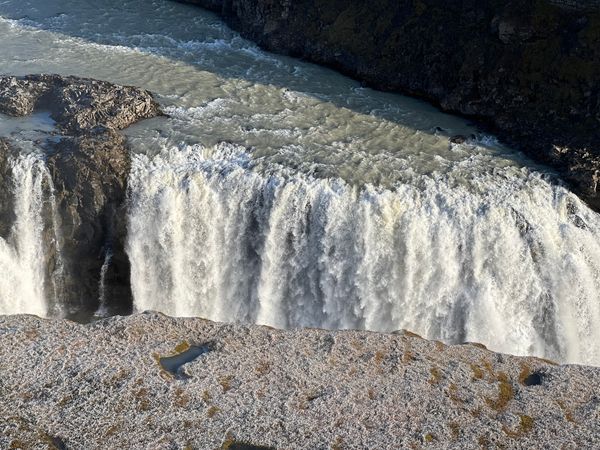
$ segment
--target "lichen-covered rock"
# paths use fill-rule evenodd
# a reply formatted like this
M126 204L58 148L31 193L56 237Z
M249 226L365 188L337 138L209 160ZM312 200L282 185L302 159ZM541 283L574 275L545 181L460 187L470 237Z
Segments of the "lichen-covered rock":
M541 161L561 169L575 191L600 211L600 191L589 188L595 184L590 178L599 168L596 158L579 158L585 153L600 157L600 8L597 0L469 0L465 1L429 0L333 0L325 2L314 0L187 0L218 12L235 28L267 49L301 57L336 68L377 88L398 91L423 97L439 105L445 110L473 116L491 127L510 143L524 150ZM553 150L556 146L565 150L559 155Z
M330 331L309 329L284 331L264 327L214 323L200 319L174 319L153 312L126 317L115 317L86 325L21 316L0 317L0 418L0 448L40 448L97 449L105 448L200 449L236 448L231 443L242 442L279 449L518 448L598 448L600 444L600 402L597 395L600 369L581 366L561 366L545 360L497 354L477 345L448 346L405 332L382 334L357 331ZM179 367L169 364L161 358L180 354Z

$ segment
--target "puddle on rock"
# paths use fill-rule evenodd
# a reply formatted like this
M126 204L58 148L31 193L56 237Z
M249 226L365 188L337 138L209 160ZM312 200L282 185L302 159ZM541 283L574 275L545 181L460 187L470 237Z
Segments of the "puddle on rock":
M191 345L186 342L178 345L175 349L176 354L171 356L161 357L158 358L158 362L162 369L174 376L181 375L177 373L182 366L194 360L200 356L211 351L213 347L212 343L207 343L200 345Z

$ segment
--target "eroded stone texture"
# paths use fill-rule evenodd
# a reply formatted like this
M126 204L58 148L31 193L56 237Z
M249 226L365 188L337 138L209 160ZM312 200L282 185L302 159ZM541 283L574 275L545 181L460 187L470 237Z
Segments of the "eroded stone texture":
M65 133L86 132L97 126L117 130L122 129L142 119L153 117L159 114L159 108L149 92L132 86L121 86L102 81L69 76L51 75L29 75L22 77L8 76L0 77L0 113L15 116L25 116L37 110L47 110L51 112L51 116Z
M600 402L597 396L600 369L581 366L560 366L546 360L498 354L476 345L448 346L407 333L383 334L354 331L295 330L281 331L265 327L215 323L199 319L176 319L153 313L114 318L86 325L21 316L0 318L0 415L11 423L0 427L0 447L9 448L19 439L27 441L27 448L47 448L48 438L70 449L133 448L172 449L219 449L234 441L285 449L371 448L384 449L413 448L598 448L600 444ZM159 358L210 342L210 350L180 367L175 377L159 366Z

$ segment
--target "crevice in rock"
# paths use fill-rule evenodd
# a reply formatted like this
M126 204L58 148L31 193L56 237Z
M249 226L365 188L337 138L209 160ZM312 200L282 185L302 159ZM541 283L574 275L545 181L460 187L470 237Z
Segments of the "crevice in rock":
M540 372L533 372L523 379L523 384L526 386L537 386L542 384L543 380L543 374Z

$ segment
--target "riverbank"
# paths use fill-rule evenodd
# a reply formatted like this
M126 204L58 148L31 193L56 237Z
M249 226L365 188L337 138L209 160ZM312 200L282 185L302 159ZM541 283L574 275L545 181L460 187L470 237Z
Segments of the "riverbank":
M493 0L450 3L439 0L399 1L382 0L367 3L360 0L320 2L308 0L294 2L255 0L186 0L217 12L231 26L266 49L299 57L334 68L377 89L400 92L427 99L445 111L469 116L490 129L512 145L540 161L557 169L575 192L597 211L600 207L600 195L597 190L600 168L600 9L596 0L577 1L523 0L507 2Z
M0 345L2 392L0 445L4 448L124 448L185 449L236 448L232 443L243 442L280 449L289 448L478 448L492 445L509 448L591 448L600 446L595 388L600 378L600 368L556 365L549 361L498 354L474 344L448 346L405 332L384 334L355 331L328 331L312 329L283 331L265 327L215 323L201 319L174 319L154 312L124 317L115 317L84 325L62 320L45 320L32 316L0 316ZM180 366L162 358L189 353L188 362Z

